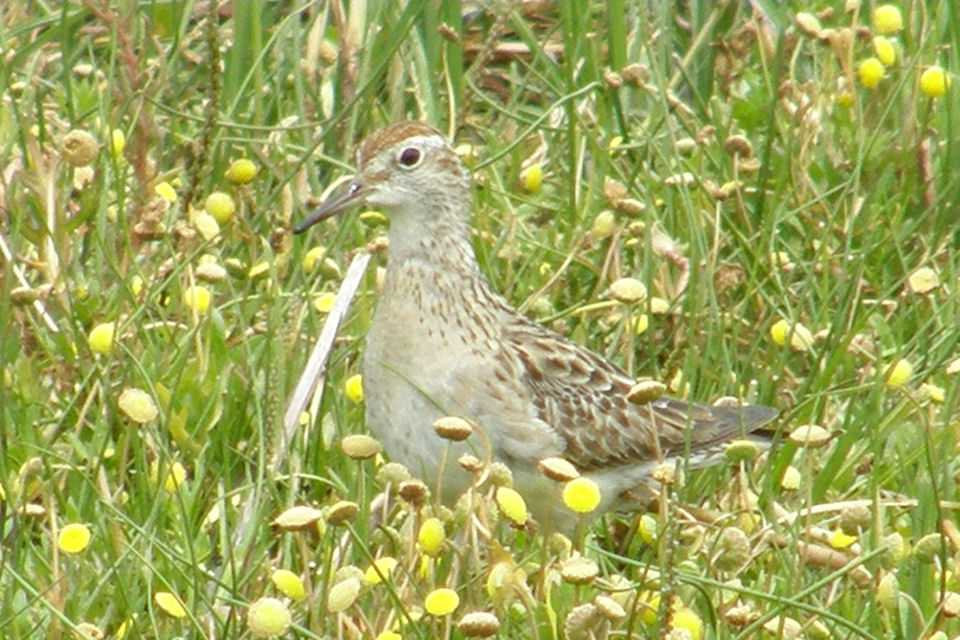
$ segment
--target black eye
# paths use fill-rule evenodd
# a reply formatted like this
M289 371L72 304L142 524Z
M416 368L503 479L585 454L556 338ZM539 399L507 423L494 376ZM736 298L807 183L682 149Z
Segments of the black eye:
M408 147L401 152L398 158L400 165L407 168L413 168L418 164L421 158L420 150L414 147Z

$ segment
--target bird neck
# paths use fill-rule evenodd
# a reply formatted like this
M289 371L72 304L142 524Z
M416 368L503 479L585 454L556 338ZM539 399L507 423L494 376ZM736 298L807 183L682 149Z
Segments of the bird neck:
M401 208L391 212L391 225L389 233L388 269L412 262L430 266L432 271L439 273L447 272L459 274L469 279L482 278L471 241L468 223L468 198L464 198L462 203L450 200L432 203L427 199L418 207Z

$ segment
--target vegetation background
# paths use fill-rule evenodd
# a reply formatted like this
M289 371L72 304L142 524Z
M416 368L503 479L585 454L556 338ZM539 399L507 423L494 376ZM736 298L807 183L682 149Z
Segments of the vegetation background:
M960 5L950 2L550 2L126 2L37 0L0 6L0 266L0 628L4 637L455 637L490 634L513 638L668 637L948 638L960 635L958 403L960 101L949 81L960 62ZM726 464L665 484L655 510L641 518L608 515L567 540L510 524L517 511L495 505L496 486L477 481L473 514L396 498L375 528L370 501L405 478L396 466L345 456L341 439L364 431L358 357L376 294L377 253L346 317L326 371L323 397L288 443L281 434L284 406L354 251L380 247L386 221L378 212L352 213L294 239L288 231L330 183L350 170L352 147L370 131L401 118L423 119L448 132L474 171L476 245L483 269L513 304L639 374L668 381L672 392L703 400L739 395L783 410L771 455L729 454ZM610 297L610 285L624 276L641 280L651 295L630 305Z

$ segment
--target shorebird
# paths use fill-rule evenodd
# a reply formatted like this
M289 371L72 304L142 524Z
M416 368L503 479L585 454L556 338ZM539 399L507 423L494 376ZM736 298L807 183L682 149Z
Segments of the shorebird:
M637 496L649 498L650 474L656 465L687 455L693 467L711 463L729 440L747 436L774 418L778 411L764 406L712 406L661 396L639 405L626 397L636 381L612 362L525 317L496 292L479 269L470 237L470 176L443 134L426 124L408 121L390 125L370 135L356 151L357 173L293 229L295 233L358 204L381 209L389 218L387 266L379 301L366 338L363 367L366 422L391 457L428 482L438 480L447 501L464 489L471 478L456 462L458 454L479 448L474 438L451 444L435 435L432 424L443 416L462 417L482 430L493 458L511 468L515 487L543 520L567 521L556 483L538 471L537 464L545 458L562 457L599 485L602 500L598 510L642 508Z

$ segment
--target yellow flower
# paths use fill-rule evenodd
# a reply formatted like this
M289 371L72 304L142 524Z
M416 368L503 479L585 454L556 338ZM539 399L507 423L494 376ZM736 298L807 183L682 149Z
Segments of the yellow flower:
M939 287L941 283L937 271L929 267L920 267L910 274L907 280L909 288L913 293L920 294L925 294Z
M139 297L143 290L144 284L142 277L139 275L134 275L131 279L130 285L131 291L135 297Z
M790 347L797 351L806 351L812 346L814 341L812 333L802 324L796 323L791 326L786 320L780 319L772 325L770 331L771 339L777 344L781 346L786 345L789 336Z
M856 542L857 536L846 534L842 529L838 528L831 534L829 541L830 546L836 549L844 549Z
M667 313L670 308L670 303L664 299L653 295L650 299L650 312L655 315L662 315Z
M876 596L877 602L881 609L886 610L893 610L898 606L900 590L898 581L895 573L890 572L885 574L878 584L876 590Z
M158 410L151 395L142 389L128 387L123 390L118 399L118 406L129 418L135 422L142 424L149 422L158 416Z
M564 487L562 494L563 501L567 507L576 512L583 514L591 512L599 506L601 499L599 488L595 482L585 477L579 477L568 482Z
M91 351L97 354L106 354L111 350L115 332L116 323L112 322L97 324L90 332L88 336L88 341Z
M162 181L154 186L154 193L166 201L173 204L177 199L177 195L176 191L170 183L166 181Z
M872 41L873 46L876 56L884 66L888 67L894 64L896 60L896 50L891 40L885 36L875 36Z
M382 213L376 210L367 210L358 214L357 218L365 224L373 226L378 225L385 226L389 223L389 219Z
M289 629L291 622L291 614L286 604L277 598L263 597L251 604L247 614L247 625L253 635L258 637L269 638L282 635Z
M384 630L376 636L376 640L403 640L400 634L392 630Z
M158 607L166 614L176 618L184 618L187 614L186 610L180 599L172 593L164 591L155 592L154 600Z
M660 604L661 597L659 592L655 591L641 591L637 596L641 620L647 625L652 625L656 622Z
M788 466L785 470L780 485L784 490L793 491L799 488L802 477L798 469L792 466Z
M342 438L340 445L343 452L350 458L356 460L364 460L372 458L381 452L381 446L378 440L366 434L350 434Z
M451 614L459 606L460 600L458 594L451 589L445 588L439 588L429 593L426 597L424 603L425 610L431 615L439 617L445 616Z
M88 545L91 538L91 533L89 529L85 524L73 523L65 526L59 531L57 543L61 551L70 554L75 554L84 550Z
M540 191L542 180L542 166L538 163L534 163L521 172L520 177L520 183L523 189L530 193L536 193Z
M220 232L220 227L216 218L206 211L197 212L193 219L193 224L205 240L209 241L216 237Z
M942 404L945 400L945 388L929 383L922 383L918 390L923 397L936 404Z
M431 517L424 520L420 527L418 535L418 541L423 552L432 556L437 554L441 548L445 538L445 532L443 523L437 518Z
M518 492L511 488L507 487L500 487L496 490L495 499L498 507L503 514L514 523L518 525L522 525L526 523L528 516L527 507L523 498Z
M209 310L211 299L211 292L205 287L200 285L196 285L187 288L184 292L184 301L187 306L202 314Z
M102 640L105 636L104 631L92 623L86 622L82 622L77 625L75 633L80 640Z
M138 615L137 613L133 613L117 627L113 637L119 639L125 638L136 622Z
M277 589L286 596L295 601L303 600L305 596L305 589L301 578L296 574L291 571L284 569L276 569L271 575L271 580Z
M170 493L176 492L177 487L186 482L186 469L179 461L175 461L169 465L163 485L164 490ZM150 478L155 484L159 482L159 474L160 466L159 461L155 460L150 464Z
M902 386L909 380L913 373L913 365L906 359L901 358L887 368L885 376L885 384L889 387L894 388Z
M683 629L687 631L691 640L702 640L703 636L703 623L699 615L689 608L684 606L680 606L675 609L670 616L670 626L674 629Z
M216 219L218 223L223 224L227 223L233 217L235 210L235 203L230 195L222 192L213 192L207 196L204 205L205 210Z
M324 514L322 510L306 505L297 505L287 509L278 515L271 523L275 526L288 531L301 530L323 521L322 519Z
M224 174L227 180L234 184L245 184L251 182L256 175L258 169L255 163L248 159L242 158L232 162L230 166Z
M642 540L651 546L655 545L658 539L659 531L658 522L656 516L646 513L641 516L638 522L638 532Z
M950 85L950 78L942 67L934 65L929 67L922 72L920 79L920 87L922 92L929 97L934 98L942 96Z
M355 602L360 592L361 586L360 580L356 577L348 577L330 588L327 600L328 609L330 612L337 613L345 610Z
M872 16L874 29L882 34L890 34L900 31L903 27L903 22L901 12L897 6L890 4L885 4L875 8Z
M870 57L862 61L858 67L858 76L861 84L868 89L873 89L878 85L885 72L884 67L880 60L874 57Z
M383 557L374 561L366 571L364 575L364 582L368 584L373 585L381 583L384 578L389 578L392 573L398 564L398 561L392 557Z
M308 251L304 256L302 260L301 265L304 271L311 272L323 259L326 255L327 251L325 247L321 246L315 246Z
M646 286L641 282L635 278L625 277L614 281L610 286L610 292L612 297L620 302L629 303L635 303L645 300L648 294Z
M110 151L114 157L121 158L125 146L125 135L123 131L119 129L115 129L111 131L110 142Z
M594 220L592 227L592 233L595 238L600 239L606 238L612 235L616 227L615 214L610 210L604 210L599 213Z
M360 403L363 399L362 375L356 374L347 379L344 384L345 393L350 400L355 403Z
M630 319L628 322L628 327L632 328L636 335L639 335L645 332L649 326L649 318L647 314L638 314Z
M269 272L270 266L269 261L264 260L255 264L249 268L247 275L248 278L253 279L257 278Z
M313 305L316 310L321 313L329 313L333 306L336 300L336 295L331 292L326 292L317 297L313 301Z

